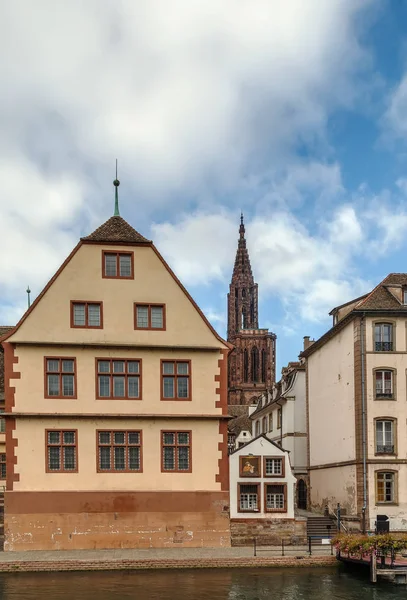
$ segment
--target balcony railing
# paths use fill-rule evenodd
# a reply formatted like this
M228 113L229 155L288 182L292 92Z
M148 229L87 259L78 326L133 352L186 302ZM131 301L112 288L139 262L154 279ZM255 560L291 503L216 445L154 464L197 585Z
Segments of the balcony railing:
M375 351L379 352L392 351L393 351L393 342L391 341L389 342L375 342Z
M393 393L391 391L381 392L377 391L376 394L376 398L391 398L393 397Z
M376 449L376 453L379 454L393 454L394 452L394 445L377 445Z

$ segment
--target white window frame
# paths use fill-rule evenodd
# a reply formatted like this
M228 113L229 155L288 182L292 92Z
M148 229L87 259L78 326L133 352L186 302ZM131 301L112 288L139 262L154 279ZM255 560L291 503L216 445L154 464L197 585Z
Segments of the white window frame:
M281 458L277 458L265 457L265 476L278 476L283 475L283 459ZM268 463L270 464L271 462L271 471L266 467L268 467ZM280 465L279 466L277 470L276 465Z
M388 454L394 453L395 441L395 424L393 420L389 419L376 419L375 426L376 432L376 446L375 448L376 454ZM386 432L386 424L390 424L390 431L388 427Z
M375 372L375 397L380 399L381 398L387 398L393 396L394 382L393 383L394 377L394 372L389 369L377 369ZM381 373L381 381L380 383L381 391L378 391L378 374ZM390 386L388 385L389 383L385 376L386 373L390 373ZM386 389L386 383L387 385L387 392Z

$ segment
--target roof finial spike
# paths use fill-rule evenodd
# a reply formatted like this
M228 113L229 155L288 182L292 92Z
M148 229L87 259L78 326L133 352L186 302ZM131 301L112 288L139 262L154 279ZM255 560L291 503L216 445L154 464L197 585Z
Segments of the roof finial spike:
M28 284L26 292L28 297L28 307L29 309L31 304L30 297L31 291L29 286Z
M240 240L244 240L245 230L243 218L243 212L241 212L240 223L239 232L240 236Z
M116 161L116 177L113 183L113 184L115 187L115 201L114 216L120 216L119 208L118 193L118 187L120 184L120 182L117 177L117 158Z

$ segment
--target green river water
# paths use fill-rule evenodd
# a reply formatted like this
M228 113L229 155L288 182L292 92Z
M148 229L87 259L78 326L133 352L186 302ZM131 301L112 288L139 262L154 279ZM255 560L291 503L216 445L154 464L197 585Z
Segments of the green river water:
M235 569L170 571L170 570L155 571L63 573L17 573L0 575L0 600L116 600L123 599L152 600L176 600L180 599L197 600L301 600L361 600L370 599L385 600L407 598L407 587L388 584L371 585L366 576L357 575L342 568L333 568L269 569L260 569Z

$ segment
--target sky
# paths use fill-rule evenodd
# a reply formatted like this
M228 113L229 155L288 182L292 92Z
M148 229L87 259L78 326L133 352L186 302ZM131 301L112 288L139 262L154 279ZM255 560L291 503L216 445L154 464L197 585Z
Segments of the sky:
M81 237L88 234L113 214L115 158L119 165L120 213L135 229L153 241L220 334L226 332L226 297L233 269L241 210L245 216L246 234L254 276L259 285L259 325L277 333L277 370L298 356L306 334L316 339L331 326L330 309L369 291L390 272L407 272L407 3L403 0L115 0L15 0L2 3L0 49L0 225L2 248L0 255L0 325L15 325L27 307L27 284L35 298Z

